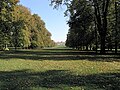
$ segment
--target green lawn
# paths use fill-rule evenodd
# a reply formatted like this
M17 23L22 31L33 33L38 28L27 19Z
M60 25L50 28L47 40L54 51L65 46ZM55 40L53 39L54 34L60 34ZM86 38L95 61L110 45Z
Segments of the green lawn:
M89 52L79 51L68 49L59 49L51 48L53 49L35 50L28 50L8 51L0 51L0 90L120 90L120 55L95 55L94 52Z

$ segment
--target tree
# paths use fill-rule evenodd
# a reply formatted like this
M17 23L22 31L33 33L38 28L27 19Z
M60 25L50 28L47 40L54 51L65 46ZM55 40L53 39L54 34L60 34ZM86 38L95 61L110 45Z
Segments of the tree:
M78 49L81 47L82 47L86 46L86 50L88 50L88 46L92 43L94 37L93 33L94 35L93 26L93 10L92 6L90 6L88 1L82 0L81 1L77 0L73 0L72 2L71 0L71 3L68 8L70 9L67 10L67 14L68 12L70 16L70 20L68 21L69 27L70 27L68 37L67 35L66 45L74 48L74 47Z
M88 7L89 5L93 6L94 10L95 14L94 12L95 16L97 25L98 32L100 36L101 49L101 53L104 54L105 52L105 45L106 43L105 42L108 28L107 30L108 23L107 22L108 7L110 3L110 0L83 0L89 2L89 3ZM51 0L51 3L54 4L55 7L57 7L62 4L64 3L67 7L69 6L69 3L70 5L72 1L73 1L75 0L70 1L72 0ZM77 0L79 1L81 0ZM68 9L70 8L66 8Z
M105 43L107 32L107 24L108 26L107 21L108 8L110 1L111 0L100 0L102 1L97 0L93 0L93 2L95 13L96 18L97 22L97 26L100 37L101 45L101 53L104 54L105 52Z
M119 37L118 39L119 35L119 31L118 27L119 29L119 25L120 17L119 19L120 12L119 14L120 10L119 11L120 7L120 5L119 7L120 1L116 2L118 1L115 1L115 19L116 17L115 24L115 52L117 55L117 50L119 42Z
M30 44L30 33L28 25L29 21L31 17L31 14L29 10L25 7L21 5L17 5L14 9L14 12L12 12L12 23L13 21L12 30L13 34L12 35L12 41L13 45L15 48L16 49L18 47L22 47L20 46L24 47L28 47Z
M16 47L29 48L43 47L55 45L53 40L51 40L51 33L46 29L44 21L36 14L34 14L32 15L29 9L21 5L18 5L19 0L1 0L0 3L0 37L1 35L0 42L0 48L5 47L6 49L7 45L12 46L14 46L16 50L18 48Z
M34 33L32 37L32 41L34 41L34 45L36 41L36 46L43 47L47 47L51 46L51 42L53 42L51 39L51 33L47 30L45 26L45 22L42 20L41 19L37 14L35 14L33 15L35 22L35 28L33 32Z
M10 12L14 11L14 7L16 6L19 1L20 0L1 0L0 3L0 32L1 40L0 40L2 47L8 48L7 47L8 43L9 44L11 37L10 38L11 34L12 22L12 13Z

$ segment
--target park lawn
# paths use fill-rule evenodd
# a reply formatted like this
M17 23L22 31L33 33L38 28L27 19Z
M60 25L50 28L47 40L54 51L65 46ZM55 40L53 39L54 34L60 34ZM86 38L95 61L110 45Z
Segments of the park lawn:
M8 51L1 51L0 54L0 90L120 90L120 58L119 56L109 55L99 55L85 54L83 51L81 54L81 52L69 49L46 49L42 50L28 50Z

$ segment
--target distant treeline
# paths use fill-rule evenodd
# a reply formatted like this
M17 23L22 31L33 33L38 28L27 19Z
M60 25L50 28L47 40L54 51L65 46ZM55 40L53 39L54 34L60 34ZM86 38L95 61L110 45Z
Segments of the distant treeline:
M47 47L51 47L55 45L55 43L52 39L51 41L51 33L47 30L45 26L45 22L41 19L41 17L36 14L31 14L30 10L24 6L18 4L19 0L1 0L0 3L0 48L6 48L8 46L18 48L16 47L27 48L31 48L42 47L40 48Z

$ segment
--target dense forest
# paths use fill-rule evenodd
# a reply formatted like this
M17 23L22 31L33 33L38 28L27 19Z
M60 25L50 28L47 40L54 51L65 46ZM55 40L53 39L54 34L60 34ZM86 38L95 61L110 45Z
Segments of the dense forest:
M23 48L34 48L41 47L39 48L47 47L51 47L55 45L55 43L52 39L51 41L51 33L47 30L45 26L45 22L41 19L41 17L36 14L31 14L31 11L27 8L26 7L19 4L19 0L0 0L0 49L9 49L6 47L15 47L16 50L18 47Z
M116 53L118 53L118 49L120 48L120 0L51 0L51 4L56 8L57 8L61 5L63 5L67 7L67 9L65 13L65 15L69 17L68 24L70 28L68 33L67 35L66 46L78 49L85 50L97 50L95 51L100 50L100 53L105 53L106 51L107 50L112 51L112 50Z

